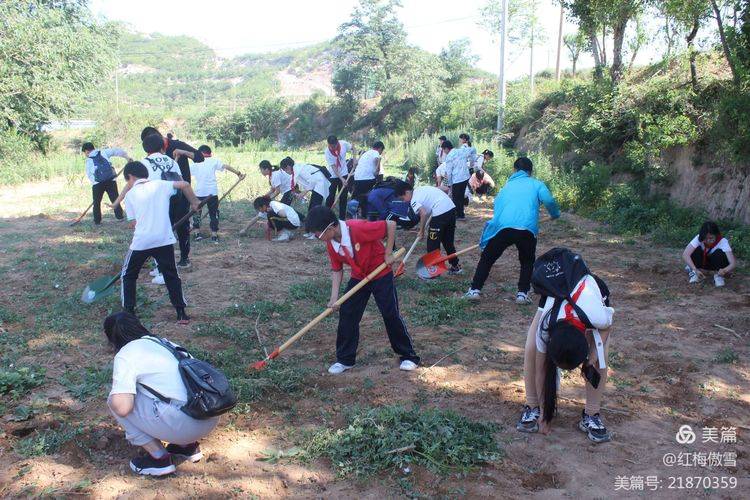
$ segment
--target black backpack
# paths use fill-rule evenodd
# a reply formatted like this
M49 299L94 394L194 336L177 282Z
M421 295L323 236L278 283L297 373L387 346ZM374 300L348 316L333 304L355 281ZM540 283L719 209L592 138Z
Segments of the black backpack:
M190 417L200 420L211 418L226 413L236 405L237 399L231 388L228 380L224 374L207 362L196 359L184 348L171 343L167 340L148 336L144 337L162 346L171 352L178 361L179 372L186 388L188 400L180 409ZM143 384L139 384L165 403L170 404L170 400L153 389Z
M95 166L94 175L94 179L97 183L108 181L116 177L116 173L110 161L101 154L101 151L97 151L97 154L91 158Z
M536 294L554 298L554 304L549 316L551 322L556 321L561 305L564 300L571 304L581 322L588 328L593 328L586 314L574 301L571 296L577 283L586 276L592 274L581 256L566 248L553 248L534 261L532 276L532 285ZM594 276L599 284L604 286L601 292L610 295L605 283Z
M316 168L325 176L327 180L331 181L332 177L332 175L329 170L325 167L320 165L310 164L311 166Z

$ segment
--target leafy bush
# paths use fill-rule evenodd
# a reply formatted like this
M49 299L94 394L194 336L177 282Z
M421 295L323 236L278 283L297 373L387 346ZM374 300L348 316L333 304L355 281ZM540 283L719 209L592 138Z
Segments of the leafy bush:
M10 394L13 399L22 396L29 390L44 384L45 378L45 370L41 368L17 367L19 368L10 368L6 369L0 368L0 394Z
M232 145L237 146L252 140L265 139L277 140L282 128L283 121L287 111L287 106L284 100L277 98L268 98L264 99L255 99L243 109L229 115L210 113L199 118L196 123L195 131L204 134L207 139L220 146Z
M385 406L376 408L355 410L348 416L346 425L339 430L323 429L309 434L302 445L305 452L301 458L308 459L323 457L330 459L337 475L342 478L348 475L367 476L383 471L418 464L438 473L457 472L467 472L485 462L497 460L502 453L493 435L497 430L496 424L472 421L461 415L449 410L415 408L408 410L400 406Z
M64 444L72 440L77 436L82 433L82 429L69 427L65 425L58 429L47 429L39 431L34 431L32 434L17 442L15 448L16 453L24 457L33 457L53 454L59 451Z

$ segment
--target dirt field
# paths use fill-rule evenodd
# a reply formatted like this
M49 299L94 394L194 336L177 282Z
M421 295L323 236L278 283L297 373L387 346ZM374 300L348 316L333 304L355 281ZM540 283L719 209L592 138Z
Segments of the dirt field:
M514 429L523 401L523 344L536 305L518 306L513 302L518 265L514 249L505 254L494 268L479 304L464 304L458 299L468 286L479 253L463 258L466 275L427 283L417 281L412 271L398 283L402 309L424 367L413 373L400 372L372 300L364 319L357 368L337 378L325 371L334 358L335 320L327 320L286 353L268 377L251 374L242 386L243 403L201 444L208 458L197 464L182 465L175 476L160 480L135 477L127 466L134 453L105 407L112 357L99 327L109 310L118 310L117 295L88 307L78 301L83 286L100 276L117 273L130 238L127 226L106 215L104 225L94 228L90 218L75 228L67 227L75 211L42 202L62 193L63 184L10 190L0 195L0 308L0 370L22 366L45 370L42 386L3 396L0 406L0 497L39 495L149 498L208 497L386 498L404 496L498 498L604 498L647 495L643 492L616 490L617 477L659 476L658 497L679 498L690 495L736 498L747 495L750 479L750 282L744 266L723 290L707 285L689 287L679 259L680 251L644 240L612 235L598 224L566 213L560 221L542 223L538 254L554 246L567 246L582 253L592 269L608 282L616 312L610 352L610 375L602 418L614 435L612 442L594 446L576 427L583 401L583 384L578 373L563 378L559 413L550 436L520 434ZM327 260L321 242L300 240L279 244L263 241L260 228L244 239L234 236L248 216L247 201L235 200L223 207L222 244L194 243L191 270L182 274L193 320L187 328L176 325L164 288L149 284L145 269L138 290L144 322L156 333L191 347L218 352L239 372L262 356L254 326L257 320L261 341L269 351L322 309L329 292ZM473 420L497 423L503 458L465 475L437 475L417 466L407 474L398 469L369 479L337 478L329 461L268 463L257 460L263 450L284 450L295 446L304 430L342 426L345 410L355 405L369 407L398 402L453 409ZM683 452L737 452L736 467L665 467L663 455ZM458 248L475 243L484 221L491 216L491 204L473 205L457 231ZM669 477L728 476L739 480L738 489L671 489L681 483ZM702 427L737 427L737 443L701 443ZM694 444L677 444L674 434L686 423L699 434ZM84 193L70 207L89 202ZM414 236L410 233L398 236L403 245Z

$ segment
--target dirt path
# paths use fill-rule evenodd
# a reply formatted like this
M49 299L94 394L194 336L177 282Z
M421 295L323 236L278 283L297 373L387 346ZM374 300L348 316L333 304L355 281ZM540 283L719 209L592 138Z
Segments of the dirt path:
M76 300L86 282L117 270L129 239L127 228L108 219L96 230L88 222L73 230L65 224L73 212L54 212L48 215L0 219L0 305L3 309L1 369L24 365L46 369L45 384L2 401L0 427L0 495L9 497L38 494L144 498L215 497L382 498L420 494L432 497L560 497L603 498L644 494L615 490L618 476L659 476L659 497L685 497L670 476L721 476L738 478L740 490L693 490L688 493L738 499L750 484L750 369L750 288L746 269L719 291L708 285L689 287L679 262L679 251L607 233L600 225L572 215L542 225L538 253L563 245L582 252L590 267L608 282L616 311L604 419L615 436L611 443L593 446L576 427L583 400L583 385L578 375L563 378L559 415L549 436L519 434L514 428L523 400L523 348L527 326L536 306L518 306L513 302L518 266L514 250L507 253L494 268L480 303L454 308L467 286L479 254L462 259L467 275L427 285L409 276L398 284L405 317L424 365L417 373L401 373L387 343L377 311L372 304L365 315L357 369L335 379L324 371L333 358L335 321L324 322L284 356L286 375L299 378L263 382L290 386L288 395L251 385L260 395L227 417L203 445L208 458L199 464L181 466L174 477L156 481L132 476L126 464L133 451L104 408L110 357L98 326L108 310L117 308L116 298L86 308ZM328 295L328 272L322 243L297 240L281 245L263 241L259 229L243 240L233 236L245 219L246 203L236 202L224 208L223 239L218 247L204 241L193 246L193 269L183 275L194 321L188 328L175 326L164 289L146 284L145 271L138 291L147 323L157 333L192 346L219 351L249 364L260 354L253 326L257 317L263 345L271 349L319 310ZM505 457L466 476L439 476L417 467L408 476L398 471L367 480L337 479L329 462L267 464L256 460L262 450L294 447L301 430L342 425L346 407L399 403L451 408L471 419L499 423L498 439ZM737 452L736 467L667 467L662 463L665 452ZM471 206L468 221L459 225L457 247L475 243L492 206ZM701 443L701 427L737 427L737 443ZM42 431L51 440L72 432L59 448L34 440L41 454L22 447ZM699 432L696 444L676 444L675 433L685 423ZM20 194L13 203L25 203Z

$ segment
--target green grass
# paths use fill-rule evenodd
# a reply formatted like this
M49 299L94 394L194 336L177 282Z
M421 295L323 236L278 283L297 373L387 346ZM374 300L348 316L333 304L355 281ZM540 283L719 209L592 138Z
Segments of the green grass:
M61 427L42 430L37 430L28 436L20 440L16 443L15 450L20 456L27 458L53 454L58 452L62 446L74 439L82 433L82 429L63 424Z
M23 366L24 367L0 368L0 394L5 395L9 395L13 399L19 398L25 395L32 389L40 386L45 383L45 372L44 368Z
M309 433L300 445L305 451L303 458L307 460L322 457L329 459L338 477L369 476L384 471L394 471L416 464L423 466L438 474L465 473L483 464L500 458L501 450L493 437L497 429L496 424L472 421L461 415L449 410L418 408L407 409L401 406L384 406L382 407L354 410L347 417L346 425L339 429L323 429Z
M83 369L78 368L71 371L67 371L60 379L61 384L66 387L69 393L78 400L84 401L88 400L97 395L103 395L107 388L111 384L112 376L112 366L102 367L87 367Z
M718 351L714 359L715 362L721 364L736 364L739 360L739 355L730 347L724 347Z
M410 314L409 319L413 324L421 326L446 326L458 324L463 325L471 324L482 316L480 311L474 308L466 301L460 297L420 296L416 301L413 308L410 309Z

